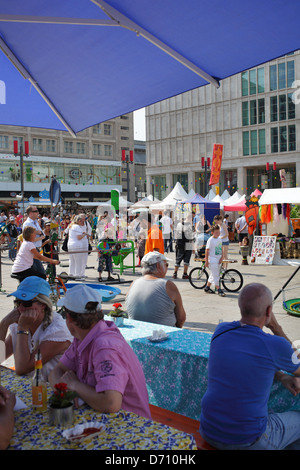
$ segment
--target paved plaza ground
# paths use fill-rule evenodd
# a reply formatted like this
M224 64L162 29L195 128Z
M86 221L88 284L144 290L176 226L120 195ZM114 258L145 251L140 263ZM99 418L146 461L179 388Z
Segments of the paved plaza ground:
M192 287L188 280L181 279L183 269L179 268L178 280L174 280L182 296L187 318L184 328L212 333L220 320L230 321L239 319L238 298L238 293L227 293L226 297L220 297L216 294L207 294L202 290L198 290ZM232 243L229 248L229 258L238 261L230 265L241 272L244 278L244 284L252 282L260 282L270 287L274 297L296 269L297 265L242 265L242 258L239 254L239 248L237 243ZM1 261L2 273L2 290L0 294L0 319L8 313L12 307L13 298L6 296L17 288L18 281L10 277L12 263L8 257L7 251L2 251ZM291 316L285 312L282 306L283 297L282 293L274 303L274 312L278 321L291 341L300 341L300 317ZM97 283L97 253L93 252L89 255L86 273L88 283ZM300 270L285 290L286 299L300 298L299 286L300 282ZM126 270L119 278L123 281L131 281L142 275L139 267L134 274L131 269ZM130 282L115 284L122 292L115 298L122 303L129 288ZM57 273L68 272L68 254L62 252L60 258L64 266L58 266ZM167 255L170 259L167 277L172 279L175 257L173 252ZM108 312L113 302L103 304L103 310ZM199 264L192 259L191 268ZM103 273L103 279L106 280L106 273Z

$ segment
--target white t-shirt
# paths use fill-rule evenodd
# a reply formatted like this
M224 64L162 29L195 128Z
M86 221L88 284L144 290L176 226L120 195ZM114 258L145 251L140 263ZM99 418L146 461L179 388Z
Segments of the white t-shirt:
M206 249L209 249L209 254L208 259L209 263L219 263L220 258L222 254L222 239L218 238L210 237L206 245Z
M36 248L35 244L32 242L24 240L22 243L20 248L18 252L12 268L12 273L18 273L28 269L32 267L34 258L34 256L31 250Z
M160 220L160 221L162 224L163 229L162 232L164 234L170 234L172 231L171 224L172 226L172 219L168 216L163 216Z
M69 235L68 246L87 248L88 246L88 240L87 236L85 236L81 239L76 238L78 237L78 236L83 234L84 232L87 233L87 231L86 226L81 226L77 224L73 224L69 230ZM71 251L73 250L68 250Z

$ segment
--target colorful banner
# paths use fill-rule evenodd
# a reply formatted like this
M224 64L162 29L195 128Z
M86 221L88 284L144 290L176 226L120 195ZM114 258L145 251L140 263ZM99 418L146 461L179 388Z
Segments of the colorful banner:
M211 173L210 178L209 185L214 185L218 183L219 182L221 167L222 160L223 146L222 144L214 144L213 148L212 165Z

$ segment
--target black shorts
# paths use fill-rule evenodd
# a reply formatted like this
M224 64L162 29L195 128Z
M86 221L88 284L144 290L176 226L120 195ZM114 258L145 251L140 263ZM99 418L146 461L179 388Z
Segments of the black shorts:
M176 250L175 254L176 258L175 262L175 266L179 267L181 263L181 261L183 261L185 265L189 265L190 259L192 254L192 250L185 250L185 248L180 246L176 246Z

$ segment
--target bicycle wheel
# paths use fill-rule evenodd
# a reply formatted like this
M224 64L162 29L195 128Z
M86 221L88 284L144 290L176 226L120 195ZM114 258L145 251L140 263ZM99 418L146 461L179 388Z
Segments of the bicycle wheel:
M199 267L201 268L195 267L190 271L189 276L189 281L192 286L197 289L203 289L206 285L209 277L207 272L205 268Z
M230 292L236 292L240 290L243 284L243 278L240 272L234 269L227 269L223 274L221 278L222 286L223 284L224 289Z

